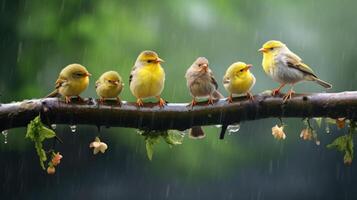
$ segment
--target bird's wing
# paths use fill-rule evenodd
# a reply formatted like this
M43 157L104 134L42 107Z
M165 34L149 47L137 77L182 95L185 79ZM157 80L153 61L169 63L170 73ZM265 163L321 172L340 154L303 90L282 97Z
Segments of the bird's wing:
M129 84L130 86L133 76L134 73L137 68L136 63L132 68L129 78Z
M68 81L67 78L64 77L60 75L56 81L55 84L55 88L58 89L60 87L65 85L65 83L66 85Z
M100 81L98 79L95 84L95 88L98 88L100 84Z
M294 68L308 75L310 75L314 77L317 77L314 73L312 69L307 65L302 62L301 58L296 55L297 54L290 53L285 55L286 59L286 63L288 67Z
M223 84L227 84L231 81L230 80L228 76L224 76L223 80Z
M213 84L214 84L216 91L218 88L218 84L215 78L214 77L212 72L210 72L211 82Z

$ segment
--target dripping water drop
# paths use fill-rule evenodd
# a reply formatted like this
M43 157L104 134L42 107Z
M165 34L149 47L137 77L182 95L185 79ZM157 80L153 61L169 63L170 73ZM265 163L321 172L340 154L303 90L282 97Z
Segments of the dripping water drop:
M239 123L237 124L229 125L227 128L229 136L230 135L236 133L240 130L240 124Z
M325 129L326 133L330 133L330 129L329 125L326 125Z
M7 140L8 130L4 130L3 132L2 130L2 133L4 137L4 144L7 144Z
M54 131L56 129L57 125L55 124L51 124L51 127Z
M75 133L77 128L77 126L75 125L71 125L69 126L70 128L72 133Z

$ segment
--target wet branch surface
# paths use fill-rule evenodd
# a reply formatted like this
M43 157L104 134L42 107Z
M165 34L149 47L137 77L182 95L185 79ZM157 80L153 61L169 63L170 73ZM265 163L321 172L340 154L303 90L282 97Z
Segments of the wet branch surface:
M314 117L329 117L333 118L344 117L351 119L357 119L357 92L342 92L340 93L328 93L302 94L295 95L292 99L284 103L281 96L273 97L267 94L259 94L254 96L254 101L248 100L244 97L235 98L233 103L229 104L223 99L220 100L213 105L206 105L206 103L200 103L192 109L185 103L171 103L163 108L159 108L156 104L149 103L141 108L136 107L135 103L124 102L121 107L114 102L108 102L98 105L96 100L90 98L81 103L75 101L69 104L65 104L63 100L53 98L26 100L19 102L4 104L0 104L0 130L4 130L19 127L26 127L29 122L41 113L42 121L46 124L85 124L98 126L115 127L125 127L154 130L162 130L171 129L184 130L193 126L221 124L226 125L250 120L254 120L273 117L293 117L297 118Z

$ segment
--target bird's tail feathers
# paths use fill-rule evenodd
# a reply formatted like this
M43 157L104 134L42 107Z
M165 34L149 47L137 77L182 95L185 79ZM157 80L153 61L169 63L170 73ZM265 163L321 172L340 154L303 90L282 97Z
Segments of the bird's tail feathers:
M323 87L327 89L333 88L332 87L332 85L331 84L324 81L320 79L316 78L314 81Z
M205 137L205 134L203 130L200 126L194 126L196 127L192 127L189 132L189 137L193 139L201 139Z
M217 99L221 99L225 97L217 90L215 90L212 95L213 97Z
M55 90L49 94L45 96L45 98L56 97L60 96L59 95L57 88L56 90Z

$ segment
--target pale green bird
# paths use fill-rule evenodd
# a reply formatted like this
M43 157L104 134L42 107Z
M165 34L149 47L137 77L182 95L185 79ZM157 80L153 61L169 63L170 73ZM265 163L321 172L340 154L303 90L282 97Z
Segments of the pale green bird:
M332 85L318 78L310 67L302 62L302 59L291 51L288 48L285 44L279 41L271 40L266 42L263 46L259 51L263 53L263 57L262 64L263 68L267 75L271 77L275 81L280 83L280 87L273 90L272 94L275 95L279 93L281 88L283 88L286 84L290 84L292 86L288 93L284 97L284 101L290 99L295 92L293 90L293 86L297 83L304 80L308 81L312 81L328 89L332 87Z
M47 97L55 97L61 94L64 98L65 96L65 100L66 104L71 102L71 97L76 96L78 99L82 100L79 95L86 89L89 83L89 78L90 74L85 67L79 64L71 64L62 69L57 80L55 84L55 89L53 92L46 96Z
M121 101L118 95L120 94L122 90L124 85L121 76L115 71L109 71L104 73L100 76L100 77L96 82L96 92L99 97L100 97L100 101L101 103L105 101L105 99L113 99L115 98L120 105Z

